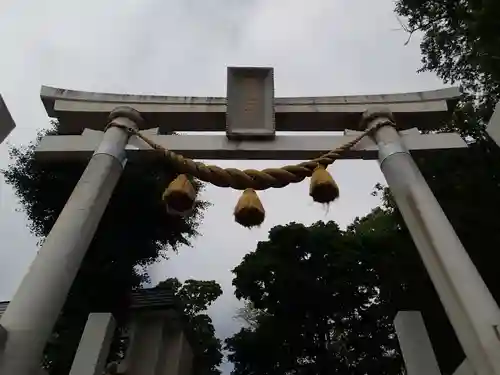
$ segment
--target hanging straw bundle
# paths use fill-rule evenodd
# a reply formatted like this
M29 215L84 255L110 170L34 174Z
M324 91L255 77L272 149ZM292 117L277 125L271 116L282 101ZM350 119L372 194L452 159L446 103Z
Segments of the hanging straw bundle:
M327 204L332 202L339 197L339 189L336 183L333 178L323 165L319 164L314 171L311 177L310 188L310 195L314 201L320 203Z
M184 215L189 214L193 209L196 197L196 192L193 186L185 174L180 174L177 178L173 180L163 194L162 199L166 203L167 212L171 214Z
M261 202L255 190L250 188L244 190L235 208L234 213L235 221L241 225L245 227L250 228L261 225L264 220L265 216L265 211Z

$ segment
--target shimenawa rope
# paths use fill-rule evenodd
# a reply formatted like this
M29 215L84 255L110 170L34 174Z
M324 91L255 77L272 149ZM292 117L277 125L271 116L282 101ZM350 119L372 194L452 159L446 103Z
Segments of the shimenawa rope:
M303 181L306 177L310 177L319 166L327 167L358 143L359 141L379 128L385 126L394 126L394 124L390 119L385 121L379 122L369 128L352 140L337 148L317 158L294 165L289 165L278 168L269 168L262 170L249 169L243 170L232 168L223 168L213 165L209 165L190 159L171 151L160 145L154 142L137 130L124 125L111 122L107 127L116 127L124 129L141 139L152 148L163 153L166 158L170 161L179 173L188 174L219 187L229 187L239 190L251 189L258 190L265 190L271 188L279 188L284 187L292 183L297 183Z

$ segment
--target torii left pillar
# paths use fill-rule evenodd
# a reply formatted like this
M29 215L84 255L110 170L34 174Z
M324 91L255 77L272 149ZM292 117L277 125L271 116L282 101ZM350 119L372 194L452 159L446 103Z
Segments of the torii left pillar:
M5 347L0 352L0 375L33 375L38 373L45 344L49 338L66 299L67 295L93 237L113 191L122 173L125 162L125 150L130 134L124 129L112 126L114 124L137 128L143 120L139 112L127 107L120 107L112 111L108 128L99 147L94 154L48 236L29 269L16 293L2 317L0 322L7 332Z

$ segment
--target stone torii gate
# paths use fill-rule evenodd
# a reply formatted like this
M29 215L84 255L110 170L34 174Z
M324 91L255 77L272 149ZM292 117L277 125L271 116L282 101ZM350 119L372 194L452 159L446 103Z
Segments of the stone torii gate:
M500 375L500 311L498 307L410 155L425 152L465 148L467 144L456 134L421 134L417 129L435 129L448 118L450 108L459 95L458 88L408 94L303 98L275 98L272 68L228 68L227 98L170 97L100 94L43 87L41 97L49 116L58 118L60 125L60 134L42 139L35 156L48 160L78 158L90 161L67 203L0 321L8 336L0 353L0 374L5 375L34 375L38 369L42 352L114 188L127 161L148 160L164 156L137 137L137 132L171 151L196 159L276 159L299 160L314 158L356 138L362 130L359 126L378 129L342 154L343 158L378 159L385 177L472 368L479 375ZM280 136L276 131L326 131L345 131L344 136ZM226 130L226 135L168 135L173 131L219 131Z

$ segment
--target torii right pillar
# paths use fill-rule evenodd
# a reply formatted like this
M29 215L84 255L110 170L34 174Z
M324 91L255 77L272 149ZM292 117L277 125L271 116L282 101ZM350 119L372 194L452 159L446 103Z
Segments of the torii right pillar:
M408 151L401 141L398 131L391 124L379 128L372 136L379 148L379 163L392 194L404 219L427 270L432 280L448 316L466 355L477 375L500 375L500 310L458 237ZM391 112L384 109L376 109L365 112L363 116L363 126L371 127L381 123L394 120Z

